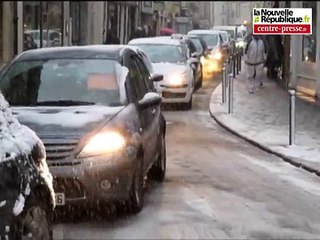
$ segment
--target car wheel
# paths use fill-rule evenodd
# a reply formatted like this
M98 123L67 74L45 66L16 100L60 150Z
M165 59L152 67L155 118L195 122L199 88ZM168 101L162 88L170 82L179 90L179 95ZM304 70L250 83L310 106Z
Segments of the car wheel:
M152 179L158 182L163 182L165 178L166 170L166 149L165 136L162 136L161 141L161 147L159 156L157 160L154 164L150 170L150 175Z
M203 83L203 68L201 65L201 72L200 70L201 74L199 80L199 86L197 87L201 88Z
M132 182L132 186L130 191L130 195L127 204L129 214L130 213L136 214L140 212L142 209L144 205L144 194L143 190L144 182L144 177L142 163L141 163L139 167L135 172Z
M182 106L182 109L185 110L191 110L192 108L192 95L188 103L184 103Z
M14 238L12 239L21 240L25 240L29 239L36 240L52 240L52 224L51 217L48 216L47 209L39 202L33 204L26 209L19 219L17 224L14 228L14 234L13 232Z

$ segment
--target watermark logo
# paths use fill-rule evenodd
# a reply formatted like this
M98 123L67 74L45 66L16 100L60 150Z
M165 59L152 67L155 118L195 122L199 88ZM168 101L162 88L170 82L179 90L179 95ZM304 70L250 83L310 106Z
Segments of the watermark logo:
M254 8L252 14L253 12L253 34L260 35L308 35L312 34L312 8Z

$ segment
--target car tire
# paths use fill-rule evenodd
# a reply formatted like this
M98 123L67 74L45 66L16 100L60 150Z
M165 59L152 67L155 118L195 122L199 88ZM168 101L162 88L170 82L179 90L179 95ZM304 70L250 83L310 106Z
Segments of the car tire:
M192 97L191 95L189 102L183 104L182 107L183 110L191 110L192 108Z
M49 208L43 204L43 199L34 199L31 203L25 206L25 210L21 214L17 222L13 228L13 239L18 240L26 239L39 240L46 240L44 239L53 240L52 229L52 217L48 212Z
M200 70L201 74L197 83L196 90L197 88L197 90L201 88L203 83L203 70L201 66L201 72Z
M165 178L166 170L166 148L165 137L164 134L161 138L161 148L160 153L156 162L155 162L150 170L150 175L152 179L158 182L163 182Z
M134 214L138 214L143 208L144 204L144 191L143 186L144 188L144 182L143 165L139 158L140 163L139 167L136 170L133 177L132 182L129 198L127 201L126 205L128 209L128 213Z
M199 82L199 86L197 87L201 88L203 84L203 67L201 67L201 74Z

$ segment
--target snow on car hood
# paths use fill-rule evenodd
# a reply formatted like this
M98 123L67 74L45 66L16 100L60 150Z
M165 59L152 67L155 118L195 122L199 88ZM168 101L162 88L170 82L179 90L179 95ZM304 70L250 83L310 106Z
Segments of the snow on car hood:
M56 107L18 107L14 108L14 112L19 120L21 122L33 129L40 137L51 135L59 136L82 135L95 129L103 125L113 116L123 109L124 106L118 107L94 106L89 106Z
M175 75L183 75L187 70L187 68L185 64L171 63L153 63L153 66L155 73L160 74L162 74L164 77L163 82L166 82L170 76Z
M55 203L52 176L47 165L44 145L37 135L31 129L26 126L21 124L14 116L8 103L0 91L0 164L7 164L11 165L12 162L18 162L18 164L24 164L29 167L27 172L20 172L19 174L27 175L23 182L20 183L20 194L16 200L13 210L13 215L18 215L23 211L25 196L30 195L30 181L37 176L43 179L51 194L51 200L54 207ZM31 151L37 147L40 159L34 159L31 156ZM0 205L5 206L3 202ZM29 162L26 165L25 161Z

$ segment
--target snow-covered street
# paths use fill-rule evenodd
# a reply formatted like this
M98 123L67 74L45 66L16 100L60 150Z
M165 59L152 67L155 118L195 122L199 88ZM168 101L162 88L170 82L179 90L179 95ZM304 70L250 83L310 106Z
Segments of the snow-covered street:
M193 109L189 111L165 111L167 123L167 174L165 182L161 185L148 182L145 206L141 213L135 216L110 216L103 219L93 216L84 216L82 220L56 223L54 227L53 239L214 239L246 239L257 238L262 239L279 238L311 239L320 238L320 177L295 167L274 156L263 151L234 136L219 126L209 115L209 104L212 91L218 85L218 79L210 83L204 83L204 87L196 92L193 101Z

